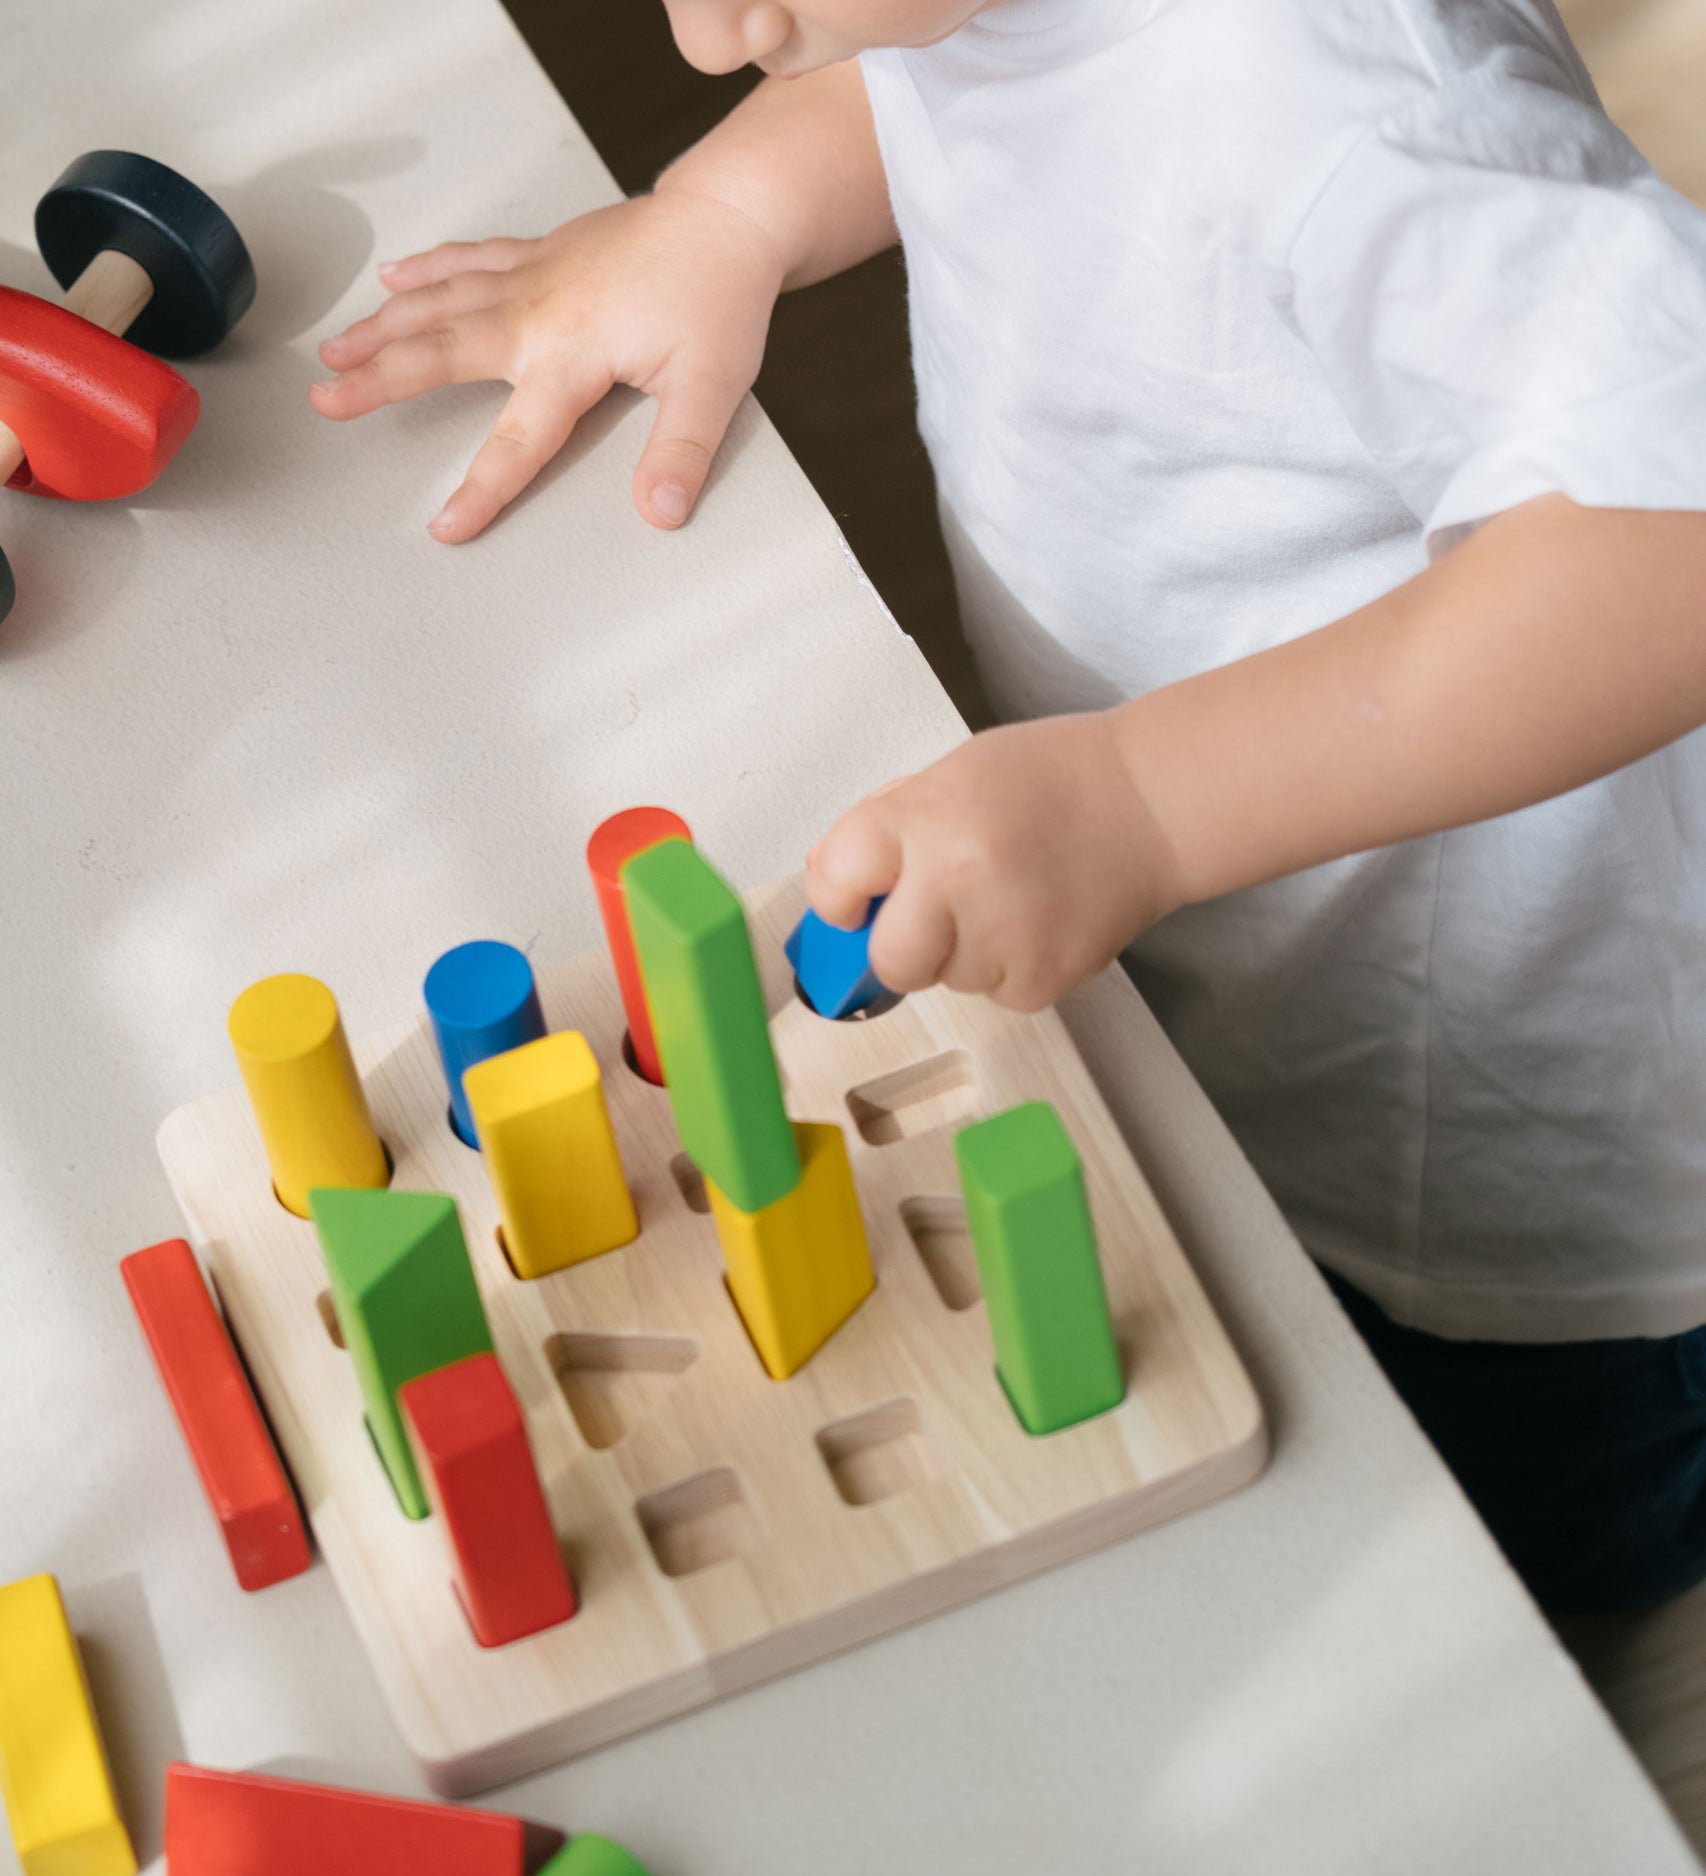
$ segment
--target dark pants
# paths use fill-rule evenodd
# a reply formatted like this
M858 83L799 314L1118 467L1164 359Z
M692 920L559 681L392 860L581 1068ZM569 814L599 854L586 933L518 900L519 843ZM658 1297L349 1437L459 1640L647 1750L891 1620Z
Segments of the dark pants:
M1531 1345L1447 1340L1396 1324L1368 1298L1331 1272L1323 1272L1336 1296L1537 1601L1554 1614L1630 1607L1669 1598L1706 1577L1706 1326L1676 1337Z

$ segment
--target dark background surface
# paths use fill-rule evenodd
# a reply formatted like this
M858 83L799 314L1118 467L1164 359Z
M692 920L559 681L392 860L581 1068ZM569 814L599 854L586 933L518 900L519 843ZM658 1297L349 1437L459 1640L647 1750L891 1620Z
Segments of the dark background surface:
M897 252L878 257L835 279L784 297L778 307L756 393L903 628L915 638L963 714L976 725L987 720L957 627L951 580L937 525L930 467L915 426L906 327L904 272ZM712 128L758 80L751 69L714 79L695 72L676 52L660 0L505 0L512 17L625 192L642 192L670 160Z

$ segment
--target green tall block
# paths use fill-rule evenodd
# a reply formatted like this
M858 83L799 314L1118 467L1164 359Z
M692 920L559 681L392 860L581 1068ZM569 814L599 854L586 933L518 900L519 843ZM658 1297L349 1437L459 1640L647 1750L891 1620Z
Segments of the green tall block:
M1041 1101L1022 1104L965 1128L956 1136L955 1151L1001 1379L1022 1425L1033 1435L1053 1432L1119 1405L1125 1389L1078 1153L1052 1105Z
M698 1169L741 1211L756 1212L793 1191L802 1176L794 1134L786 1115L760 980L740 899L691 844L675 838L642 852L622 866L621 877L650 1013L681 1144Z
M315 1188L307 1196L325 1258L340 1327L365 1399L369 1429L404 1510L411 1519L425 1518L429 1509L397 1401L398 1390L411 1380L472 1355L494 1350L454 1200L444 1195L387 1189Z
M544 1867L539 1876L648 1876L648 1872L632 1855L611 1839L591 1833L579 1834Z

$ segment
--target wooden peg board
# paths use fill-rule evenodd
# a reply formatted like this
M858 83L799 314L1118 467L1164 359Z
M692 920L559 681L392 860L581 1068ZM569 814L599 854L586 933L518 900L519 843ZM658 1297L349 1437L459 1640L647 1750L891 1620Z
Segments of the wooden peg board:
M425 1019L353 1046L376 1123L394 1158L396 1185L455 1195L500 1356L524 1407L533 1448L584 1605L570 1624L491 1652L475 1645L454 1595L441 1531L404 1518L369 1440L353 1366L337 1342L314 1228L279 1205L241 1087L179 1109L159 1132L164 1163L250 1364L325 1554L408 1744L439 1793L471 1795L958 1604L1224 1496L1256 1476L1266 1457L1266 1433L1255 1393L1057 1016L1022 1017L936 990L866 1022L826 1023L796 999L781 946L805 902L794 880L748 902L790 1113L845 1128L878 1277L878 1291L798 1376L779 1384L766 1377L723 1284L720 1250L701 1184L679 1151L666 1096L623 1065L623 1019L609 963L600 952L539 974L549 1025L582 1029L598 1057L643 1230L634 1245L533 1283L515 1279L496 1240L497 1212L478 1156L451 1133L444 1082ZM1081 1152L1130 1391L1116 1412L1040 1440L1019 1428L996 1377L952 1156L953 1131L969 1119L1039 1096L1054 1102Z

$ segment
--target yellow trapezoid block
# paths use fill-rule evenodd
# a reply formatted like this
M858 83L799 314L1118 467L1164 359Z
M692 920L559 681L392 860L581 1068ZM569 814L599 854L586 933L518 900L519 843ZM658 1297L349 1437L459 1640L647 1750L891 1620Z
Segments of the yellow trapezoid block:
M707 1178L706 1185L723 1250L729 1286L764 1365L773 1378L782 1379L800 1369L875 1289L875 1279L845 1140L838 1125L795 1122L794 1131L803 1173L794 1190L756 1212L741 1211Z
M468 1067L463 1083L500 1211L506 1249L518 1276L536 1278L632 1242L638 1233L638 1222L608 1112L597 1062L583 1035L563 1030Z

